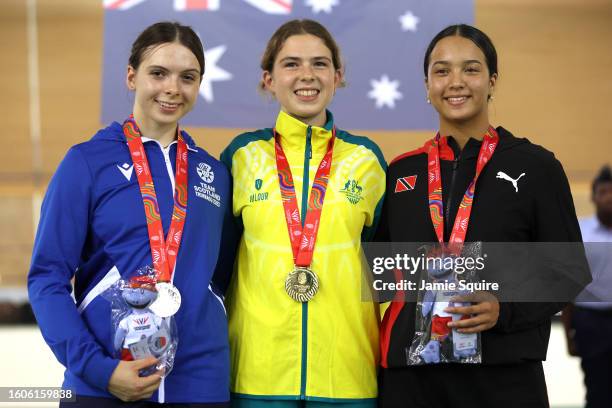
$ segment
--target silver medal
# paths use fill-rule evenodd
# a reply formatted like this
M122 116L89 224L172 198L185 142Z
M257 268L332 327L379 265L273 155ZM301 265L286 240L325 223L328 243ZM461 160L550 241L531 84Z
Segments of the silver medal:
M156 287L158 294L156 300L148 307L158 316L163 318L172 316L179 310L181 303L181 295L177 288L171 282L157 282Z

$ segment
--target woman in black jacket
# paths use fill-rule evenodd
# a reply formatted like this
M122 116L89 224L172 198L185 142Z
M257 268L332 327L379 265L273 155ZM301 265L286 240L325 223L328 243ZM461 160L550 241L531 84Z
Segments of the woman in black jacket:
M464 24L447 27L431 41L425 56L424 69L427 99L439 114L439 134L421 148L398 157L388 167L387 192L378 241L459 243L466 242L580 242L581 238L568 182L561 166L552 153L522 138L517 138L502 127L493 128L489 123L488 104L492 99L498 75L496 50L488 36L476 28ZM414 302L394 301L386 311L381 330L380 406L386 407L549 407L542 363L546 356L551 317L563 307L563 301L542 303L535 297L529 302L500 302L491 293L484 293L469 306L449 308L448 312L466 315L464 320L449 323L450 327L465 333L481 333L482 364L440 364L409 366L406 355L414 337L416 309ZM582 258L575 274L575 294L590 278Z

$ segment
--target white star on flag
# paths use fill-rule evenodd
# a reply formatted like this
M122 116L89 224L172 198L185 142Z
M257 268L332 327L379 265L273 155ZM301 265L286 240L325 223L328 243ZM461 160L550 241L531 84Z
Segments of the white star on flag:
M321 10L329 15L332 11L332 7L339 5L339 0L306 0L304 5L311 7L314 14L318 14Z
M373 89L368 93L368 97L376 100L376 108L381 109L384 105L392 109L395 108L395 101L404 97L397 89L400 84L398 80L390 81L388 75L382 75L380 80L372 79L370 82Z
M399 17L399 20L402 26L402 30L405 31L409 31L416 32L417 30L417 25L420 21L421 20L410 11L407 11L406 13Z
M217 81L224 81L232 79L232 74L217 66L217 63L226 50L226 45L221 45L205 51L205 73L200 88L200 93L205 100L211 104L214 100L212 82Z

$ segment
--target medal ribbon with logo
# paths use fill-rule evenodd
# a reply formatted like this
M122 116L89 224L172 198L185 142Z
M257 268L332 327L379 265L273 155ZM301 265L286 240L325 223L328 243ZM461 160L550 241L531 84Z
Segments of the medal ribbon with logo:
M301 302L307 302L315 295L318 289L318 279L315 273L310 269L317 235L320 224L320 220L332 162L333 148L336 133L335 126L332 130L332 136L328 144L326 152L318 167L309 197L307 209L302 209L306 214L304 225L302 225L296 197L294 182L289 164L280 143L280 138L274 128L276 161L280 190L288 231L293 253L295 268L288 276L285 285L287 293L295 300Z
M477 180L485 166L490 160L499 142L499 137L495 129L490 125L483 138L477 161L476 175L469 185L461 201L454 223L449 242L452 252L456 253L460 252L461 245L465 240L473 203ZM440 165L439 142L441 136L439 132L431 142L428 152L428 193L430 214L435 231L439 242L443 245L443 230L444 224L443 213L442 186Z
M158 202L150 169L142 140L142 135L132 115L123 123L123 131L126 138L140 188L146 218L153 265L156 275L158 298L150 307L156 314L162 317L174 315L180 306L181 299L178 291L171 283L185 222L187 207L187 179L188 159L187 146L177 126L177 147L175 181L174 204L171 224L166 239L164 235Z

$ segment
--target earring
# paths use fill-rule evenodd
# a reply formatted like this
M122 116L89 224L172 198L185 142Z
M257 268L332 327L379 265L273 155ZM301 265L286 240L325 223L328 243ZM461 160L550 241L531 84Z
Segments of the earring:
M429 104L431 104L431 101L429 97L427 97L426 102Z
M492 101L494 98L494 96L492 95L488 95L488 101Z

